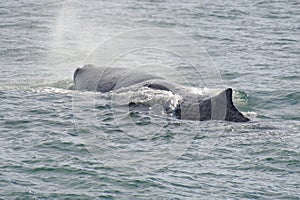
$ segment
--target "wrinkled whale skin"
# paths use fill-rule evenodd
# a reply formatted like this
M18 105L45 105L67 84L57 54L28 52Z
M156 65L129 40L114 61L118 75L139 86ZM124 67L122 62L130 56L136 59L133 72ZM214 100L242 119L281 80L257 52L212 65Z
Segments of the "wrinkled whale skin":
M108 92L122 88L124 88L138 84L141 86L157 90L164 90L173 92L174 94L178 94L182 97L182 101L178 105L173 114L179 119L204 121L205 120L221 120L237 122L248 122L250 119L244 116L234 105L232 99L232 90L230 87L219 94L211 97L192 94L185 91L187 90L182 90L179 84L169 82L163 78L149 74L124 68L111 68L97 67L94 65L85 65L84 67L76 69L73 75L74 82L76 90L80 90L102 92ZM129 103L130 107L135 103Z

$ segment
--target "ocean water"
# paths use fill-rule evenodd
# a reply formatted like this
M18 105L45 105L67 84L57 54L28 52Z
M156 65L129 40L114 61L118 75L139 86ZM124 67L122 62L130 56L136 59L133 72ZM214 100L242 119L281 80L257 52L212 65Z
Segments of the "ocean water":
M41 2L16 0L0 3L0 186L0 199L300 199L300 27L300 4L298 0L216 1L111 1L81 0L69 1L47 0ZM75 69L89 62L96 64L124 65L159 74L171 80L210 92L220 88L233 87L235 105L252 121L248 123L235 123L215 121L201 122L178 120L162 114L159 105L153 107L150 115L141 113L129 113L125 104L128 97L139 98L130 92L120 93L98 94L73 90L72 76ZM172 98L167 92L154 97ZM195 69L200 70L201 74L193 73ZM186 61L192 60L194 65ZM145 49L137 48L144 45Z

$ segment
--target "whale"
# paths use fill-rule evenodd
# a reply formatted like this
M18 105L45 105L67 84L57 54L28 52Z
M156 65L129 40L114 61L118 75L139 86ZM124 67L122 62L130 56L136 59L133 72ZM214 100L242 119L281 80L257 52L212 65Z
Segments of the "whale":
M166 91L180 96L180 99L172 110L166 101L163 105L167 114L171 112L177 119L202 121L211 120L219 120L235 122L247 122L251 120L244 116L235 106L232 99L233 92L232 88L228 88L215 95L206 95L193 93L186 89L186 86L171 82L159 76L143 72L143 71L134 70L120 67L103 67L90 64L84 66L76 69L73 74L74 85L75 90L100 92L101 93L114 92L125 88L132 89L132 87L141 88L146 88L155 91ZM149 107L152 105L143 105L136 102L128 102L129 107L133 110L142 106Z

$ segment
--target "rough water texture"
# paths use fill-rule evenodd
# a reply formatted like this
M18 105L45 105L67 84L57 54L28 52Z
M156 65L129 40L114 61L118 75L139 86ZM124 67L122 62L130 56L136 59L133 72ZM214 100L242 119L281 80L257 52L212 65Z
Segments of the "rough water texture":
M297 0L283 1L190 1L184 3L177 1L72 1L47 0L40 2L30 0L1 2L0 7L0 135L0 198L9 199L213 199L299 199L300 175L300 120L299 116L300 86L300 37L300 5ZM225 86L234 88L234 101L238 108L251 118L252 122L240 124L224 122L180 122L161 115L159 107L153 107L151 116L135 113L124 115L126 109L117 99L135 98L134 94L106 95L71 90L73 70L82 65L89 52L110 36L141 27L158 27L176 30L188 35L205 48L220 71ZM172 101L177 98L164 92L160 98L168 98ZM175 58L172 64L183 67ZM200 81L193 86L203 86Z

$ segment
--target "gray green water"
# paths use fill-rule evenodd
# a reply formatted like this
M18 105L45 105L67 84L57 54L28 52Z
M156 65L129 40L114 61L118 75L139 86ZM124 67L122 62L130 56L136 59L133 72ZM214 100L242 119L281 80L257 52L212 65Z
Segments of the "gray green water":
M40 2L31 0L0 2L0 187L0 199L299 199L300 195L300 49L300 4L298 0L284 1L269 1L265 0L251 1L154 1L66 1L48 0ZM73 70L82 64L91 51L106 39L114 35L141 27L158 27L179 31L192 38L205 48L220 72L224 85L235 89L234 101L239 108L253 120L249 123L197 122L184 122L153 116L150 123L146 115L131 116L137 123L115 122L118 107L112 108L109 96L98 94L96 107L86 100L96 97L91 93L70 90ZM182 63L172 60L179 69Z

